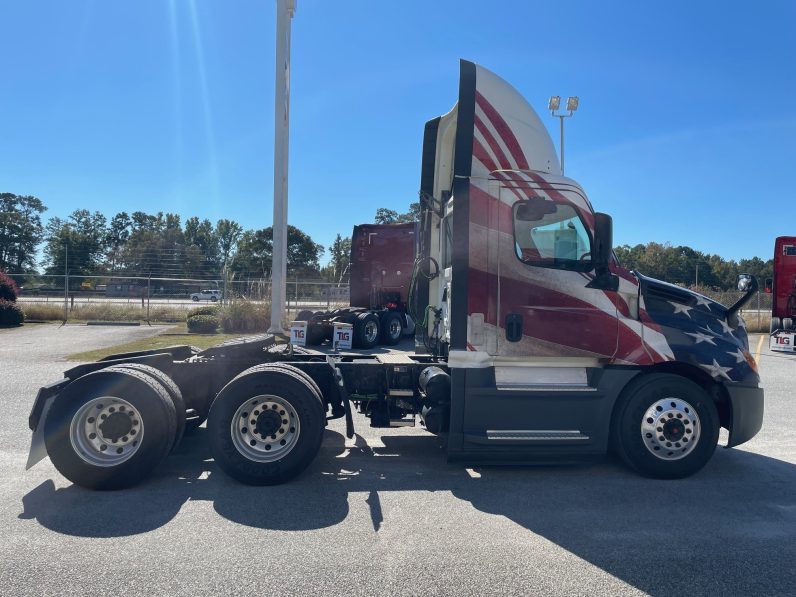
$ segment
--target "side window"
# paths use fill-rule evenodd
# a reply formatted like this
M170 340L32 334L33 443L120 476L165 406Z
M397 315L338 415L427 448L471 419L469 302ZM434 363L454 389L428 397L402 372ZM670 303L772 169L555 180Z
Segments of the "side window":
M571 205L555 203L540 197L516 202L513 209L515 248L517 257L525 263L536 266L587 271L591 269L591 239L577 212Z

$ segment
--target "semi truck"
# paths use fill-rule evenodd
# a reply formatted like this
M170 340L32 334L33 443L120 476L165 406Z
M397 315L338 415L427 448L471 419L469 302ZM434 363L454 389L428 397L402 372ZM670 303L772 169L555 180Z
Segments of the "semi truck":
M364 224L355 226L351 238L349 307L323 312L302 311L297 316L298 320L307 322L306 331L306 345L317 345L327 341L331 342L335 324L345 323L351 326L353 348L371 349L379 344L390 346L397 344L405 336L413 334L415 329L414 321L407 311L407 303L415 256L415 222L389 224Z
M796 320L796 237L784 236L776 238L775 243L773 277L771 282L772 304L772 314L770 324L770 341L769 345L771 350L783 352L795 352L794 344L796 340L796 330L794 330L794 320Z
M378 348L343 353L282 343L267 335L229 341L200 352L187 346L117 355L68 369L63 378L39 390L28 421L33 434L29 466L48 456L58 471L75 484L98 489L128 487L142 480L178 443L189 419L193 427L207 414L207 434L216 466L240 482L257 485L284 483L302 472L317 455L328 420L342 417L349 439L364 417L374 427L399 427L418 421L444 442L448 460L478 465L571 463L599 458L611 450L639 474L655 478L680 478L698 472L716 451L721 427L728 429L727 449L747 441L762 428L763 392L740 310L758 288L755 280L743 279L744 297L728 308L698 293L623 269L612 251L612 217L595 211L578 182L562 175L552 140L534 109L512 86L487 68L462 60L457 102L448 113L426 122L421 157L421 214L408 302L417 313L415 350L395 351Z

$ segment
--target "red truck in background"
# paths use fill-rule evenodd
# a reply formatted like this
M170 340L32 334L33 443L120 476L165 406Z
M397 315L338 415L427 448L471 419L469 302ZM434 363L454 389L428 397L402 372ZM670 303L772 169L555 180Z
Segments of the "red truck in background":
M774 275L772 283L772 314L770 326L770 348L777 351L794 352L794 343L796 336L793 323L796 316L796 237L789 236L785 237L778 237L775 242L774 263Z
M331 341L335 324L345 323L352 326L353 348L372 348L378 344L393 345L398 343L404 335L412 335L415 330L415 324L407 309L408 297L415 258L415 231L418 224L411 222L395 224L364 224L355 226L352 235L350 262L350 306L326 312L302 311L296 319L307 322L306 345L318 345L327 340Z

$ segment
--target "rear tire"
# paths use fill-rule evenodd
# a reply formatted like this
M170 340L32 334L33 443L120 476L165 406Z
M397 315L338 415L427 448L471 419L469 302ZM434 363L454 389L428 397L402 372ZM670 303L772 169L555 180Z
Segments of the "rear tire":
M623 393L614 414L612 429L614 447L626 464L644 476L662 479L673 479L687 477L699 471L708 461L714 453L719 437L719 419L716 407L711 397L700 387L686 378L669 374L649 374L634 380Z
M240 482L251 485L272 485L286 482L301 473L312 462L320 447L326 422L324 405L318 386L304 373L288 364L259 365L243 372L223 388L213 403L208 419L211 449L216 462L223 471Z
M325 332L322 326L309 321L307 328L306 335L306 345L312 346L321 344L326 338Z
M360 313L355 321L353 325L353 331L352 344L353 348L368 349L375 347L378 342L380 334L379 318L374 313Z
M162 385L167 392L175 409L176 421L176 429L174 442L171 450L173 451L182 439L186 428L186 410L185 403L180 390L176 383L164 372L154 367L138 363L127 363L111 367L114 369L125 369L139 371L150 376Z
M389 311L381 318L380 343L387 346L393 346L399 343L402 337L403 331L403 323L401 315L398 313Z
M176 418L173 404L165 388L152 377L140 371L120 368L109 368L85 375L68 385L55 399L44 423L45 440L48 454L56 469L74 484L91 489L119 489L132 486L144 479L166 456L173 445L176 433Z
M770 321L770 333L774 333L778 330L782 329L782 323L779 317L772 317Z
M782 321L782 326L783 330L787 331L791 331L793 328L793 322L792 318L783 318Z

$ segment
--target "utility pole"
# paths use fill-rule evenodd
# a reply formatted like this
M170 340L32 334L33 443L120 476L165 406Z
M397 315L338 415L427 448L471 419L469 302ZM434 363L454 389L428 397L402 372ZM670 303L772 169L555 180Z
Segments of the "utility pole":
M287 230L288 184L289 118L289 91L291 20L295 12L296 0L276 0L277 19L276 24L275 104L274 178L272 276L270 333L285 334L283 320L285 311L287 272Z

